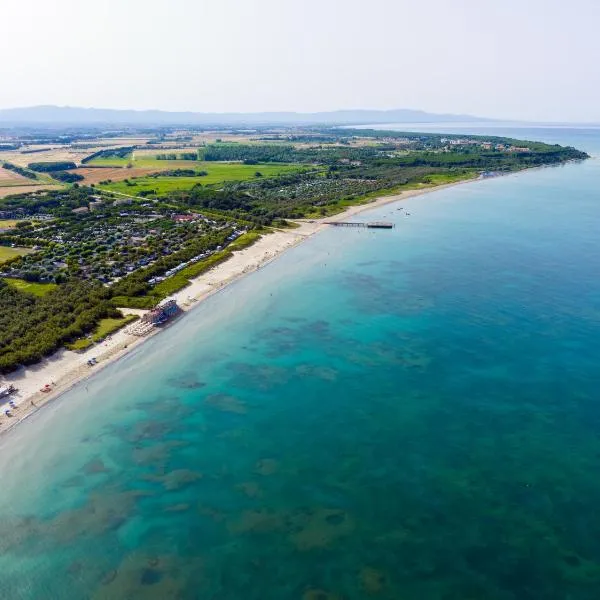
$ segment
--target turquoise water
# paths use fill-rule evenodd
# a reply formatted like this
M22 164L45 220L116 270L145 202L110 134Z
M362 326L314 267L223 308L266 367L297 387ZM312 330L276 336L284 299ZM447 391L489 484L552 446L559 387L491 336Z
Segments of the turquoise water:
M222 291L129 356L67 394L0 440L0 597L10 599L282 599L322 600L368 598L435 600L596 599L600 596L600 370L600 160L472 183L406 201L409 217L392 204L358 218L394 220L394 231L327 230L255 274ZM600 152L600 134L590 133L580 148ZM557 132L570 142L573 132Z

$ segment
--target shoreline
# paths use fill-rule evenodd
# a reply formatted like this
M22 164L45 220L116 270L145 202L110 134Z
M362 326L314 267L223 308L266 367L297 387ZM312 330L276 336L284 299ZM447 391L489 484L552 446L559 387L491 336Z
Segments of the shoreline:
M129 333L127 326L82 352L69 351L63 348L34 365L22 368L4 377L4 383L14 385L19 391L10 398L16 403L16 409L10 409L13 417L5 417L4 410L9 407L8 400L0 406L0 436L9 431L33 415L39 410L87 379L132 352L147 340L160 333L161 329L156 328L142 338ZM445 184L404 191L378 197L366 203L354 205L335 215L313 220L296 220L297 228L274 231L263 236L252 245L236 252L226 261L191 280L189 285L170 296L175 299L182 310L178 317L170 322L176 322L211 296L243 277L252 273L273 261L289 249L294 247L326 228L328 222L345 220L358 214L393 203L464 184L481 181L481 178L472 178ZM125 314L141 314L147 312L135 309L119 309ZM97 359L97 366L89 367L86 362L92 358ZM41 391L47 385L51 386L49 391Z

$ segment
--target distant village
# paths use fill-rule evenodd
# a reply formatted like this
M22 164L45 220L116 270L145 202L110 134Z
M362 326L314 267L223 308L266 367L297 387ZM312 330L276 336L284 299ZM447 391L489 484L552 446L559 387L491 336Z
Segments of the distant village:
M497 151L511 153L524 153L532 151L529 147L522 147L501 143L495 143L488 141L482 141L477 139L465 138L454 139L441 138L442 150L447 151L455 150L461 147L477 147L485 151Z

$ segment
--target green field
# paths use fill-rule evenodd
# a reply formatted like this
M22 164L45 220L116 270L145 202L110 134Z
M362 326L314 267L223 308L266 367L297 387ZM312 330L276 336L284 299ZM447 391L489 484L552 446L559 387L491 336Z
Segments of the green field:
M138 319L138 315L128 315L121 318L105 318L101 320L92 335L93 342L100 342L107 336L122 328L127 324Z
M136 168L157 168L161 169L182 168L193 168L202 163L198 161L172 160L160 160L150 157L144 157L137 159L113 157L107 158L97 158L82 166L83 169L88 166L121 167L125 167L130 164Z
M88 166L118 167L125 167L130 164L135 168L155 168L159 170L190 168L198 169L203 168L208 164L216 164L214 163L207 163L203 161L181 160L159 160L151 156L143 156L132 160L131 157L125 158L114 157L104 158L97 158L82 166L83 169Z
M18 256L22 256L30 253L33 251L29 248L17 247L13 248L4 246L0 246L0 263L15 257Z
M185 177L162 176L156 177L147 176L130 179L131 186L123 181L100 185L101 189L110 190L131 195L136 195L140 192L145 192L155 190L157 194L164 194L176 190L188 190L197 184L208 185L222 183L226 181L241 181L255 178L258 171L265 177L270 177L285 173L297 172L303 168L296 165L268 163L270 164L248 165L236 163L198 162L194 161L153 161L159 164L159 168L183 168L200 170L208 172L207 176ZM135 166L142 166L136 161ZM146 163L143 159L140 163Z
M15 227L15 226L17 222L16 220L1 220L0 218L0 229L6 229Z
M80 338L74 342L65 344L65 347L70 350L77 351L81 351L86 349L93 345L92 339L87 338Z
M138 315L128 315L121 318L107 318L101 319L96 328L89 337L85 337L65 345L68 349L77 351L84 350L96 343L100 342L106 338L106 337L122 328L126 325L138 319Z
M475 170L468 171L467 170L448 173L435 173L428 175L424 178L425 183L416 185L415 188L431 185L442 185L475 178L479 176L479 171Z
M30 293L40 297L57 288L57 284L51 283L38 283L30 282L20 279L7 278L2 280L9 285L22 291Z

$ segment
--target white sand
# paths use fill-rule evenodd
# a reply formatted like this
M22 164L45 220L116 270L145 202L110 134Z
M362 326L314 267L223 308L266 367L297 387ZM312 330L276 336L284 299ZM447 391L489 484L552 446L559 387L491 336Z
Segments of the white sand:
M40 407L83 380L91 374L116 360L150 337L159 333L159 328L144 338L129 334L127 326L103 342L95 345L80 353L62 349L34 366L23 368L5 377L0 385L12 384L20 390L11 396L18 408L11 410L13 417L5 417L4 410L9 404L3 404L0 416L0 433L20 422ZM172 296L184 311L189 310L213 293L235 280L259 268L285 251L326 227L325 222L345 220L361 212L394 202L456 185L447 185L406 191L396 195L385 196L367 204L354 206L335 216L313 221L297 221L298 228L278 231L264 236L250 247L234 253L231 258L192 280L191 284ZM121 309L124 314L142 314L147 311L131 309ZM99 363L91 368L86 362L94 357ZM47 385L51 386L49 391L40 391Z

